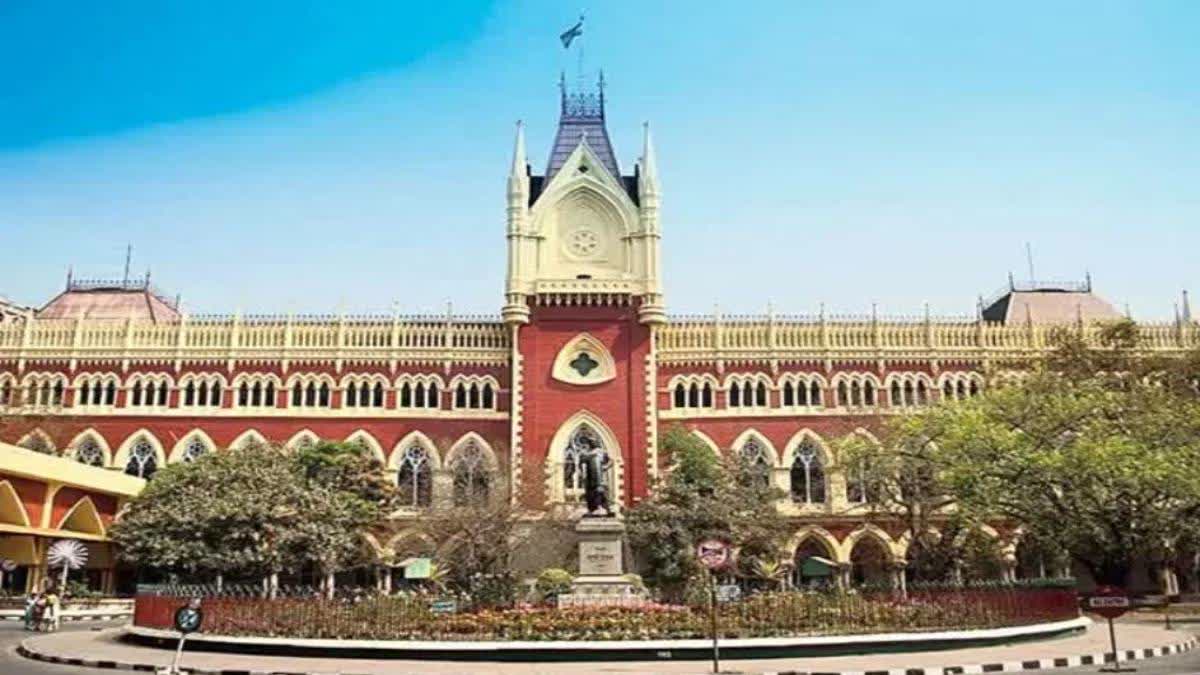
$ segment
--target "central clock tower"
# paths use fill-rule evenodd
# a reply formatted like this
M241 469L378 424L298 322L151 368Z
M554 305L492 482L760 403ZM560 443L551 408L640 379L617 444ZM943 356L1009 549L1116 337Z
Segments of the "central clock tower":
M656 470L653 330L665 320L660 279L659 185L648 125L644 131L642 153L631 175L622 175L606 126L604 84L602 75L594 93L571 92L561 83L560 120L544 172L536 175L527 160L524 127L518 122L513 159L507 182L507 274L502 314L512 333L512 457L514 498L536 507L577 509L579 493L572 449L577 433L600 442L614 463L609 490L615 506L627 506L645 496Z

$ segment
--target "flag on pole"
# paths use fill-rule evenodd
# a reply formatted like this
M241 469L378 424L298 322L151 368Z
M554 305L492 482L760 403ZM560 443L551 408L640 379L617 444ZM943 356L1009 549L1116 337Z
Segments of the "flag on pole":
M564 49L569 48L572 42L578 37L582 35L583 29L583 23L584 19L581 14L579 21L573 26L560 35L560 39L563 45Z

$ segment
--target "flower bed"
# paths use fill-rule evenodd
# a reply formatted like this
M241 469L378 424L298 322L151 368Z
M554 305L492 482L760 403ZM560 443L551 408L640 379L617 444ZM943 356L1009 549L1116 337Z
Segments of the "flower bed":
M708 608L647 603L565 608L522 606L444 614L432 612L427 599L398 596L377 596L354 602L308 598L209 597L203 600L206 633L235 636L388 640L632 640L703 638L708 635ZM1071 619L1080 615L1074 592L1060 589L992 589L914 592L903 600L893 594L819 593L765 593L721 606L721 634L727 637L769 637L953 630L1002 627ZM147 628L170 628L174 610L185 602L179 596L139 595L133 623Z

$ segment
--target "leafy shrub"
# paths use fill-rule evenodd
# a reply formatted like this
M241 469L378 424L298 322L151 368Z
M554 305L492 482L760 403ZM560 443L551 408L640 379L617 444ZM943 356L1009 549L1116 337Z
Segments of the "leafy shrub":
M571 591L573 575L566 570L559 568L546 568L538 575L535 586L539 600L546 600Z

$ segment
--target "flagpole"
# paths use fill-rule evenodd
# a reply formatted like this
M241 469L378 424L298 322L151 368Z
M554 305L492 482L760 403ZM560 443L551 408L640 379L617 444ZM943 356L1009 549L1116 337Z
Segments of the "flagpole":
M585 19L584 13L581 10L579 23L581 30L580 34L577 39L580 42L579 47L577 71L577 81L576 90L582 92L584 81L584 55L585 43L584 36L582 29Z

